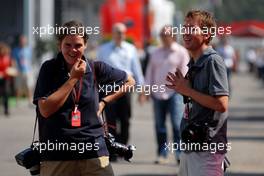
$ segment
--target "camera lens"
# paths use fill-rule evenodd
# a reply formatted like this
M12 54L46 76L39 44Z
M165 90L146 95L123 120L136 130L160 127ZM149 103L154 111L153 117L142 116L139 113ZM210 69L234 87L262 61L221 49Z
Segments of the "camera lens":
M125 157L123 158L127 161L133 157L133 151L137 150L136 149L136 147L132 145L127 146L123 144L116 142L115 143L115 139L114 137L110 132L106 138L105 138L108 149L113 156L113 154L117 154L121 157Z

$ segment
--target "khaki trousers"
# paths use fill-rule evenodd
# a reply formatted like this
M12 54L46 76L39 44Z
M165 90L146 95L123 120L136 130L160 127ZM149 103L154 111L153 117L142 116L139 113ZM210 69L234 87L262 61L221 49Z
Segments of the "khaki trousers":
M82 160L62 161L45 161L41 163L40 170L40 176L112 176L114 175L112 167L110 163L109 162L109 158L108 156L104 156L102 157L97 158Z

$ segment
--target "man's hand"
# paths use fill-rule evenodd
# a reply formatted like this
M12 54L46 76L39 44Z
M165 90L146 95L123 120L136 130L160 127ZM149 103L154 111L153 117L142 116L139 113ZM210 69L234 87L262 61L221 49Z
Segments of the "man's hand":
M98 117L101 116L102 113L105 108L106 104L102 101L100 101L99 104L99 108L97 112L97 115Z
M205 94L195 90L190 87L189 81L184 78L180 71L176 71L174 74L169 72L166 78L167 81L170 82L170 85L166 85L168 88L173 89L179 93L192 98L192 100L197 102L201 105L208 108L212 109L219 112L223 112L227 111L228 107L228 97L227 95L217 96L213 96Z
M149 95L145 95L143 91L138 97L138 101L140 104L141 105L142 105L149 100Z
M73 78L80 79L84 74L86 70L86 62L84 60L80 59L79 58L73 66L70 73L70 77Z
M189 96L190 90L191 90L190 85L188 80L184 78L184 77L180 71L181 70L176 70L176 72L174 74L170 72L168 74L166 77L166 81L167 81L171 84L166 84L166 88L167 87L174 90L179 93L183 95Z

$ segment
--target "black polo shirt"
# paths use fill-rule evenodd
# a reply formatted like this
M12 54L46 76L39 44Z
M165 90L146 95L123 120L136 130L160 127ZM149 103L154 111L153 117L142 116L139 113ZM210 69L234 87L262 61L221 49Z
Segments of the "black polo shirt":
M108 152L103 139L103 130L102 125L97 117L97 113L99 101L99 93L98 85L123 85L127 79L127 76L125 72L114 68L102 62L94 62L86 60L87 66L86 71L83 77L83 80L80 99L78 108L81 112L81 127L71 127L71 114L74 107L73 93L70 94L62 107L48 118L43 118L39 112L37 101L41 98L47 97L56 91L69 79L68 72L66 68L66 63L61 52L55 58L47 61L42 64L39 74L34 94L34 99L33 103L37 106L37 112L39 123L39 139L43 148L46 146L47 150L42 151L41 160L66 160L85 159L108 155ZM75 151L74 145L76 147L81 146L84 144L90 146L88 150L78 152L78 147ZM101 143L95 146L94 145L95 141ZM91 151L90 142L93 146ZM63 145L70 144L63 148ZM52 146L48 149L48 145ZM75 85L79 85L79 81L78 83Z
M219 96L224 95L229 96L228 84L226 67L223 60L216 51L211 48L213 47L208 47L196 62L190 61L188 74L191 75L191 82L193 89L205 94L213 96ZM182 119L182 129L186 127L190 121L195 121L199 123L204 122L209 123L211 127L210 130L210 135L212 139L211 143L222 144L226 147L220 147L221 150L217 150L217 153L226 153L227 137L227 122L228 112L221 113L209 108L203 106L196 101L192 100L190 106L189 119Z

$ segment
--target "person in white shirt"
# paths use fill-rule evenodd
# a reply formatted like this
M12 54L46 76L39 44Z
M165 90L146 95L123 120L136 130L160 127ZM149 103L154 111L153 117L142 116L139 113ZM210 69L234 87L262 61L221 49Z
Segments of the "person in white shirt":
M145 85L156 85L160 87L164 85L165 91L152 92L151 96L153 100L153 105L155 121L155 128L157 143L157 153L158 157L155 163L167 163L167 158L168 150L166 150L167 136L167 129L165 124L166 120L166 114L169 113L172 126L173 130L173 142L179 144L180 140L180 125L184 110L183 97L179 94L173 90L168 89L165 85L167 83L165 79L168 72L174 72L177 70L181 71L184 76L187 73L188 69L187 65L189 61L189 56L188 52L184 47L179 44L175 42L175 38L171 33L171 26L165 26L160 33L160 37L162 42L162 46L158 48L151 54L145 77ZM175 152L175 159L179 162L180 149Z
M220 43L216 50L223 59L227 69L227 73L229 88L230 94L231 92L231 84L230 80L231 78L232 70L234 66L236 58L236 56L234 48L229 44L228 40L224 35L221 39L220 37Z

